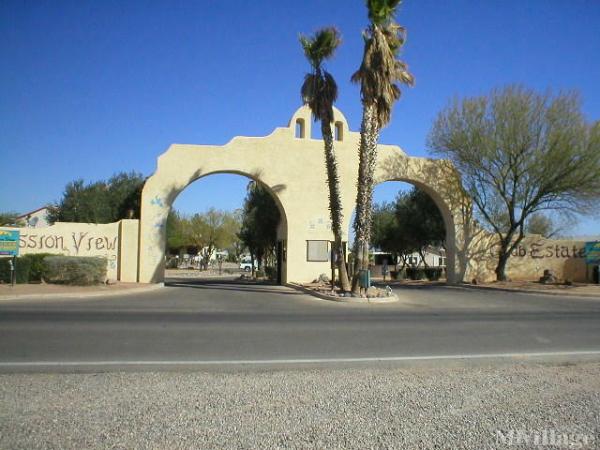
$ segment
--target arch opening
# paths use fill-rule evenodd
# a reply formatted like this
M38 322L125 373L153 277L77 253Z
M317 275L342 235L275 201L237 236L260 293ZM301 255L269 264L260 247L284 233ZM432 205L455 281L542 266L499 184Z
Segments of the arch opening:
M344 136L343 135L343 123L339 121L336 121L334 125L334 139L337 141L343 141Z
M306 136L305 124L305 120L302 118L297 118L295 124L295 137L299 139L304 139Z
M252 174L237 170L215 170L210 172L200 174L184 185L171 185L165 195L152 198L151 182L147 193L145 187L142 202L142 215L148 217L150 207L160 207L160 214L154 214L152 231L154 244L152 249L146 248L147 253L152 250L158 263L154 275L155 279L162 280L167 275L176 277L176 270L183 268L207 271L212 275L227 275L238 276L248 268L247 275L263 276L281 285L287 281L286 253L287 233L287 214L277 194L278 186L272 187L263 182L259 174ZM223 234L229 234L229 238L241 231L244 218L244 203L248 196L248 188L251 184L257 187L270 199L278 219L272 234L273 248L269 248L268 252L255 256L254 260L248 252L249 250L242 239L223 245ZM185 234L188 241L176 243L178 236L171 236L174 224L188 226L189 230ZM205 235L215 231L216 238L208 242ZM234 228L234 232L228 231L223 228ZM261 256L260 263L256 256Z
M375 186L373 200L373 223L371 241L371 269L374 279L396 280L413 279L426 279L433 281L455 282L455 226L450 208L439 194L430 186L417 180L399 177L378 182ZM352 226L354 219L354 210L349 221L350 242L354 240Z

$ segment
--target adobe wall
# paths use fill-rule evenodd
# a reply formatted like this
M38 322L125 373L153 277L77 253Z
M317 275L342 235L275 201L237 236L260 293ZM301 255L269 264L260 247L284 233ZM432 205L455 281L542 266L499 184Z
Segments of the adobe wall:
M546 269L550 270L561 280L570 280L576 282L582 282L591 281L585 259L585 241L547 239L537 235L531 235L526 237L512 253L507 263L506 274L511 280L538 280ZM465 281L476 279L480 281L492 281L496 279L494 271L497 263L497 250L494 245L495 238L486 232L482 232L482 239L472 245Z
M105 224L71 223L59 222L51 226L38 228L24 228L2 227L7 229L20 231L19 255L46 253L69 256L101 256L107 258L107 278L112 279L133 282L137 281L137 270L138 236L139 220L124 220L115 223Z

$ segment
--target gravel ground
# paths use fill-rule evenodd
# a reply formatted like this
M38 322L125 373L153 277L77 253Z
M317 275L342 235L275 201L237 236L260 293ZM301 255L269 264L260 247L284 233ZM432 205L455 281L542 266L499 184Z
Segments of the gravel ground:
M0 375L0 449L66 448L146 448L161 449L184 448L506 448L534 448L535 441L574 444L569 448L600 448L600 362L582 362L574 365L538 364L469 367L289 370L285 371L224 373L206 372L160 373L40 374ZM521 444L515 442L520 434Z

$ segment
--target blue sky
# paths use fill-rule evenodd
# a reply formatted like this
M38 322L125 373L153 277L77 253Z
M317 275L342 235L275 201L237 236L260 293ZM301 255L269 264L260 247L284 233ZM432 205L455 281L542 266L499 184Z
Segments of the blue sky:
M322 26L336 24L343 36L343 44L329 68L339 82L340 94L338 104L354 130L360 126L360 106L358 88L348 82L362 55L361 29L367 24L363 0L247 1L21 1L5 0L0 5L0 147L5 174L0 181L0 210L27 211L59 199L66 183L79 177L89 181L107 178L115 172L136 170L148 176L154 170L156 157L172 143L223 144L235 135L259 136L269 134L275 127L284 125L300 103L299 88L307 66L297 40L298 32L309 33ZM582 94L584 111L589 120L600 120L600 3L596 0L537 0L473 1L406 0L397 19L409 32L403 57L418 81L414 89L407 89L394 111L392 123L382 132L381 142L400 145L409 155L426 156L425 138L436 114L451 97L484 94L494 87L516 82L538 89L576 89ZM230 210L241 205L246 180L224 175L204 178L188 188L176 201L177 208L190 212L204 210L211 206ZM576 234L599 234L600 225L588 218L577 227ZM377 190L378 200L393 198L396 188L392 183Z

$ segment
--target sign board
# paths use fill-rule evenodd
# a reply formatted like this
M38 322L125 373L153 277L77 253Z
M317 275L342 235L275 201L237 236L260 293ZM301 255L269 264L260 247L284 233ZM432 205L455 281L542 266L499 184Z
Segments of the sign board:
M600 265L600 240L595 242L586 242L585 246L586 264L596 264Z
M5 256L18 256L19 250L19 230L6 230L0 229L0 255Z

